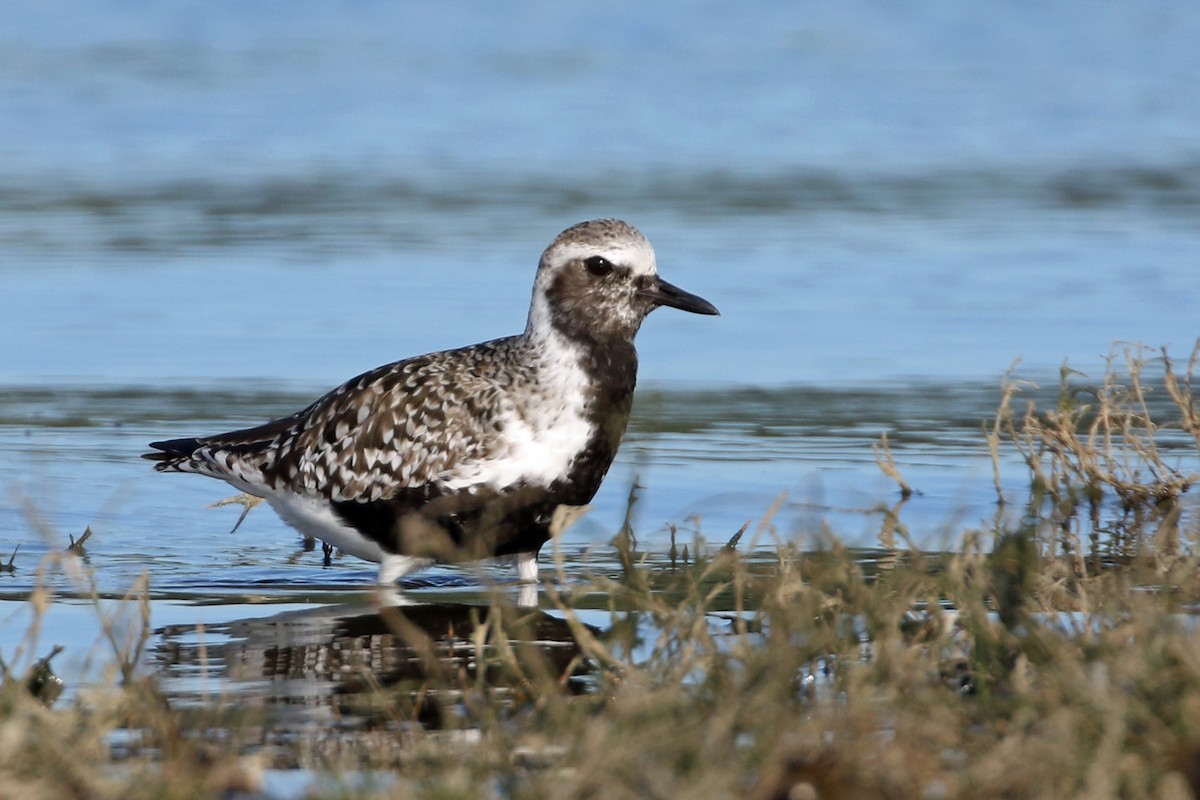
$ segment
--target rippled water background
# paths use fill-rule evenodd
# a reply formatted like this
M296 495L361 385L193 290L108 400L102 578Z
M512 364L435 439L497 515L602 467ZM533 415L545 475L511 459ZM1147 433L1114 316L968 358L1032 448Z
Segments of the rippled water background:
M121 593L146 569L165 622L196 616L196 604L225 600L236 617L247 597L312 604L358 589L374 570L346 560L322 569L318 552L289 561L300 541L268 511L257 511L230 537L236 510L203 508L229 493L213 481L155 475L137 457L148 440L228 429L292 411L347 377L393 359L520 330L539 251L562 228L586 217L621 216L641 227L656 245L663 275L719 305L719 319L658 311L640 336L642 386L631 434L591 515L568 536L568 548L603 561L635 475L646 488L635 510L645 546L662 549L668 522L719 542L788 493L772 522L775 536L804 539L827 525L852 544L872 545L880 519L868 511L897 497L873 463L870 445L888 431L905 475L921 493L903 511L921 546L936 549L992 513L991 466L979 427L996 408L1000 375L1019 357L1021 376L1052 385L1061 362L1096 373L1114 340L1138 340L1186 355L1199 334L1200 84L1196 79L1200 6L1185 2L1038 5L846 2L822 8L685 4L472 3L439 9L387 3L44 3L9 7L0 42L0 556L20 545L15 572L0 573L0 649L7 653L28 622L15 604L33 588L39 557L92 526L89 560L103 592ZM59 638L90 636L64 603ZM1018 491L1022 474L1010 456L1003 477Z

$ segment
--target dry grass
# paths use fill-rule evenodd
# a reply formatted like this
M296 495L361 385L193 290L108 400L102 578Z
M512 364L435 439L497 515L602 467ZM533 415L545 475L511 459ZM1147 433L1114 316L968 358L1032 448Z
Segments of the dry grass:
M1074 578L1095 574L1114 563L1127 564L1140 559L1168 573L1178 556L1189 564L1186 538L1194 538L1195 521L1186 521L1184 496L1200 477L1194 469L1200 422L1192 386L1200 345L1193 352L1182 377L1165 349L1152 351L1140 345L1120 345L1110 354L1105 374L1095 382L1063 365L1056 408L1039 409L1030 401L1022 414L1013 409L1014 401L1024 388L1022 383L1006 378L1001 403L988 439L994 460L1006 444L1016 449L1028 467L1030 479L1026 516L1044 553L1057 557ZM1001 504L1005 500L996 481Z
M666 558L637 552L628 523L619 537L621 573L546 585L549 609L567 623L579 651L564 669L538 649L531 615L498 597L474 620L472 668L445 661L437 634L413 624L401 608L384 611L392 631L426 666L417 685L390 686L378 679L372 697L384 724L340 739L337 747L294 754L296 764L338 775L349 769L380 770L389 780L373 787L348 782L318 793L328 797L701 798L1187 798L1200 794L1200 642L1187 604L1200 596L1195 537L1183 495L1198 477L1180 465L1196 463L1200 426L1192 390L1195 354L1182 376L1164 353L1121 349L1095 384L1064 367L1056 408L1013 410L1022 384L1007 381L986 443L997 457L1014 449L1028 466L1030 486L1017 526L965 532L958 552L931 557L906 546L901 506L885 510L882 529L895 556L871 571L832 539L824 551L802 553L783 543L767 556L694 542ZM89 691L65 708L49 707L28 689L34 668L6 670L0 692L0 797L218 797L253 788L266 757L251 746L263 723L221 703L181 713L138 666L150 629L147 609L140 632L110 639L115 670L110 686ZM579 610L585 602L609 609L610 623L597 629L585 624ZM456 711L424 726L429 705L452 695ZM885 442L878 455L900 487L906 485ZM568 675L586 674L589 691L568 691Z

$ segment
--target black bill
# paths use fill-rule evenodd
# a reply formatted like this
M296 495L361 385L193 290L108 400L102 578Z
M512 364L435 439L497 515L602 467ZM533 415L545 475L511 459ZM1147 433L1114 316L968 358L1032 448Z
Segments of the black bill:
M642 296L648 298L658 305L667 306L698 314L713 315L719 315L718 309L708 301L694 294L687 292L672 284L656 276L654 285L640 292Z

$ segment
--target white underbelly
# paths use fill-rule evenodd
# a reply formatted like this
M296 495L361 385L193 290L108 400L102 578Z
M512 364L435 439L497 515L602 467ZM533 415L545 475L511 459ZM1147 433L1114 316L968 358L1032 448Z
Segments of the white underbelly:
M364 536L355 529L343 523L328 504L319 500L283 492L270 494L265 498L279 516L288 524L302 533L321 540L348 554L371 562L382 562L385 554L378 544Z

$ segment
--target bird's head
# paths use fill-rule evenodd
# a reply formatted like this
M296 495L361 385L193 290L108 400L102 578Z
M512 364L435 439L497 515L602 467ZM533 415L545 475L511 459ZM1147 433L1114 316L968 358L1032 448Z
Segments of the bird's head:
M553 329L571 338L601 341L612 339L631 340L648 314L659 306L669 306L694 313L712 315L720 313L711 303L664 280L658 275L655 253L647 239L634 227L620 220L604 219L582 222L563 231L545 250L539 264L527 331L533 335Z

